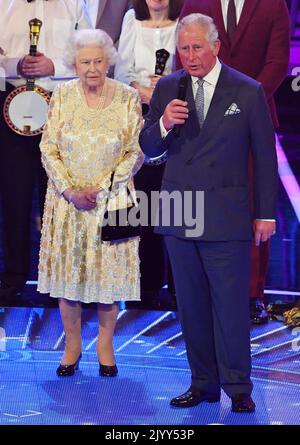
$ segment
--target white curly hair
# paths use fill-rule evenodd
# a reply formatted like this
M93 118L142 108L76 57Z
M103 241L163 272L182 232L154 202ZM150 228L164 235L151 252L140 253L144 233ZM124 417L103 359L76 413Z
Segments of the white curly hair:
M117 51L110 36L104 31L99 29L83 29L85 30L74 31L73 35L66 45L64 59L64 63L68 68L73 69L74 68L77 51L83 48L92 47L101 48L104 52L107 58L108 64L110 66L114 65L117 60Z

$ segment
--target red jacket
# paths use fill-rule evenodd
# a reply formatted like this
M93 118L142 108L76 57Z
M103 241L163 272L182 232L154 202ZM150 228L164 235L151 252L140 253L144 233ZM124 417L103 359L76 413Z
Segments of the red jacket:
M269 103L272 119L275 127L278 127L278 122L274 99L273 95L287 75L289 59L290 39L290 22L288 9L285 0L245 0L242 12L231 48L225 29L221 5L221 0L185 0L180 18L195 12L204 14L212 17L218 29L221 46L219 57L224 63L262 83ZM176 69L182 67L177 54Z

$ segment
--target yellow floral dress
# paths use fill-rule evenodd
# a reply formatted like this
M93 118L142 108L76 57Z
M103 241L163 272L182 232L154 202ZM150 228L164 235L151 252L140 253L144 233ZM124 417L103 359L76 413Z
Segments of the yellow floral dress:
M139 170L143 162L143 156L138 143L138 137L142 122L140 101L135 90L115 80L115 91L111 104L103 109L92 109L87 105L80 81L76 79L59 86L55 91L51 100L48 117L41 143L42 162L47 172L49 179L44 212L40 251L38 282L38 292L49 293L53 297L65 298L73 301L109 303L122 300L140 300L140 276L138 251L139 237L117 243L101 243L101 224L105 210L106 198L100 199L95 209L88 211L78 211L73 204L66 201L62 194L69 186L78 189L88 186L95 186L108 190L110 183L111 171L115 169L112 199L109 200L109 209L128 207L127 185L134 197L133 175Z

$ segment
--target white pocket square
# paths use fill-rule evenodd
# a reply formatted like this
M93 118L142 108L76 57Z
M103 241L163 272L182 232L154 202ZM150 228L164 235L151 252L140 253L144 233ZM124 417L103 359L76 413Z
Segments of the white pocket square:
M239 109L237 104L236 103L232 103L226 111L224 115L224 116L233 115L241 113L241 110Z

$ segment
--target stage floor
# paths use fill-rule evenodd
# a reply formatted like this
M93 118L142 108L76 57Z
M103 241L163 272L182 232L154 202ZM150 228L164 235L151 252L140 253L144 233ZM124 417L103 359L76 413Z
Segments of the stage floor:
M267 325L251 328L253 363L254 398L257 408L255 413L247 414L231 413L230 400L223 392L221 402L212 404L204 403L190 409L178 409L169 407L169 400L187 389L191 380L184 345L176 312L168 311L151 311L132 309L121 311L115 337L115 348L119 375L115 378L99 377L95 349L97 338L97 320L96 311L89 308L83 310L83 356L79 369L73 377L59 378L55 374L64 346L64 337L58 308L0 308L0 425L200 425L215 424L238 425L299 425L300 413L300 380L299 376L300 352L300 329L292 331L280 322L270 321Z

